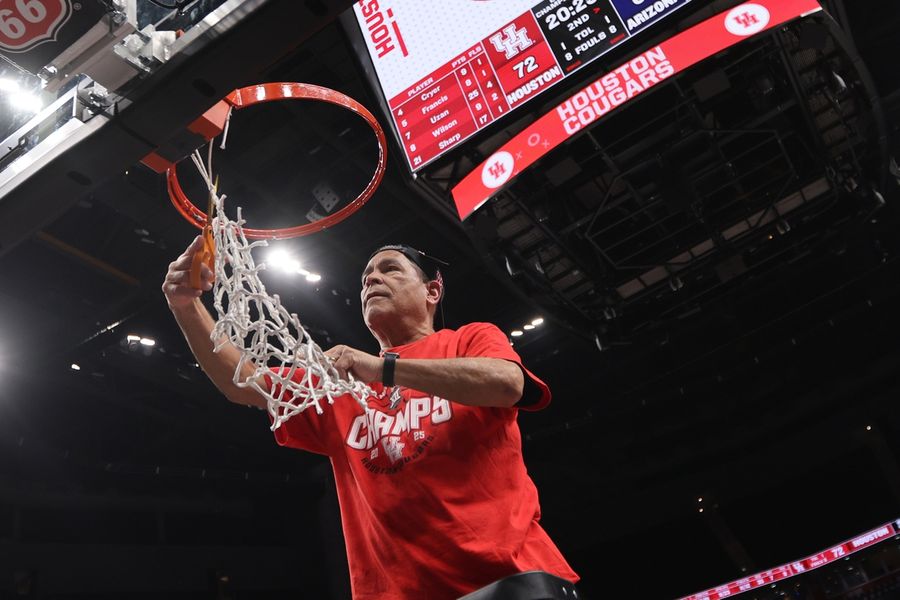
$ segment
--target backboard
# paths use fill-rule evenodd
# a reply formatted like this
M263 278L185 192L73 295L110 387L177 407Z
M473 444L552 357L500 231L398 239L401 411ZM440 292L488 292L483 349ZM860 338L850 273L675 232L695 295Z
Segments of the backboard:
M202 0L198 2L159 3L118 0L108 3L97 0L18 0L0 31L0 99L6 104L0 124L0 252L5 253L112 175L121 172L151 152L176 140L184 145L183 131L196 119L231 90L255 81L255 75L297 46L350 5L349 1L332 3L253 0Z

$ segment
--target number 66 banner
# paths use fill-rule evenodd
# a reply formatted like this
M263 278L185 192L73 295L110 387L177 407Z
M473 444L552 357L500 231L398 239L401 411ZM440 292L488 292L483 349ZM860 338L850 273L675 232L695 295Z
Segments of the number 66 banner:
M678 34L602 75L532 123L497 150L485 161L466 176L451 190L460 219L465 219L524 170L556 147L648 90L729 47L760 33L821 10L818 0L754 0L737 6Z
M107 11L102 3L96 0L0 0L0 52L6 59L24 69L36 74L99 21Z

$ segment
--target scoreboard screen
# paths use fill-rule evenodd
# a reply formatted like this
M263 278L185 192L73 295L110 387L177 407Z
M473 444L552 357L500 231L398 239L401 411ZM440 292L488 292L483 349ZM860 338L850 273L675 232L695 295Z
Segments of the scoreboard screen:
M550 111L533 120L472 171L465 175L451 190L460 219L465 219L522 172L548 153L594 123L656 86L701 62L743 41L799 18L804 18L822 11L819 0L753 0L724 11L674 35L614 68L595 74L596 78L586 86L576 91Z
M353 5L353 10L410 169L415 172L508 113L553 86L650 25L688 4L691 0L451 0L436 2L419 0L361 0Z

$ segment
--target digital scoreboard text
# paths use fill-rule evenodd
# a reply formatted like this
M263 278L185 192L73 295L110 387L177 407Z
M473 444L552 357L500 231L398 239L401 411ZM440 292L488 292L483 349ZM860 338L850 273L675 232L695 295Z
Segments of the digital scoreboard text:
M418 0L363 0L353 5L410 169L415 172L481 130L675 10L687 4L691 0L546 0L539 2L470 0L467 4L422 2ZM455 14L448 14L446 4L455 4Z

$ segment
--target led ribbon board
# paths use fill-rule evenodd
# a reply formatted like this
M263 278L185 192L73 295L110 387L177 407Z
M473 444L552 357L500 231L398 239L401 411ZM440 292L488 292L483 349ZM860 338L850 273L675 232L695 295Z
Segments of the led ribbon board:
M467 217L517 175L555 147L635 97L679 73L747 38L795 19L823 10L817 0L757 0L736 7L709 19L661 43L597 79L577 92L515 136L455 186L452 192L460 220Z
M540 94L634 35L687 4L692 0L457 0L450 2L415 0L361 0L354 4L354 12L410 169L415 172L498 119Z
M766 587L775 583L821 567L839 560L859 551L890 539L900 532L900 520L883 525L835 546L806 558L765 571L695 594L679 599L683 600L720 600L755 589Z

